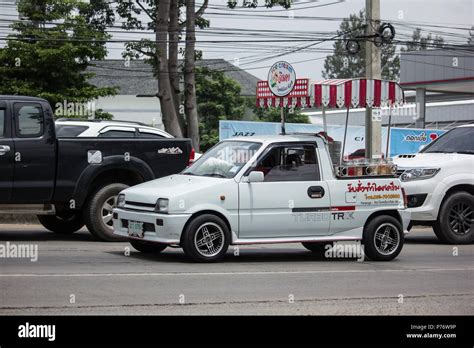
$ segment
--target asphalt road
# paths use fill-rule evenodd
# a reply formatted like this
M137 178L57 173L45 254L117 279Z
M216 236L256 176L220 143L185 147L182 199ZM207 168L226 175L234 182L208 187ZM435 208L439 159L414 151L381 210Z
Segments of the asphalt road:
M172 315L225 314L283 314L385 315L402 314L429 315L474 314L474 245L454 246L440 244L430 229L415 229L406 238L404 249L396 260L384 263L367 261L359 262L353 259L328 259L311 253L298 244L265 245L240 247L238 257L231 246L224 263L216 264L190 264L180 249L167 249L161 254L148 256L131 249L130 254L126 255L128 243L97 243L85 230L69 236L55 235L36 225L0 225L0 245L24 243L38 245L38 260L33 263L30 259L0 258L0 315L83 314L122 314L126 315L161 314Z

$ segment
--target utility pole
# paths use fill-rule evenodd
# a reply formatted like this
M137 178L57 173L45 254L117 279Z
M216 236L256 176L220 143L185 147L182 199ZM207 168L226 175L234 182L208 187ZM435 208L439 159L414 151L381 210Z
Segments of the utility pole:
M366 108L365 128L365 140L366 158L381 158L381 121L374 121L372 118L372 108ZM366 54L365 60L366 64L365 70L367 79L381 79L381 54L380 49L371 41L365 40ZM367 23L365 35L372 35L375 27L376 29L380 23L380 0L366 0L366 15ZM389 157L387 153L385 157Z

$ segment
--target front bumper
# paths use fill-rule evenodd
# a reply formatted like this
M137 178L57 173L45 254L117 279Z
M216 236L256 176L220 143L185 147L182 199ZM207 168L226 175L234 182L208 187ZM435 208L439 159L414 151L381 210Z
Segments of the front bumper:
M161 214L150 212L145 212L133 211L117 208L114 211L114 221L113 219L114 234L120 236L139 240L169 244L179 244L180 242L181 234L186 223L191 215L189 214ZM128 221L144 222L144 230L145 230L143 238L129 236L128 231Z
M407 209L411 214L411 219L415 221L435 221L437 218L440 206L443 199L446 188L444 184L433 179L417 180L406 182L402 182L402 187L404 188L407 195L423 194L427 194L426 198L421 206Z

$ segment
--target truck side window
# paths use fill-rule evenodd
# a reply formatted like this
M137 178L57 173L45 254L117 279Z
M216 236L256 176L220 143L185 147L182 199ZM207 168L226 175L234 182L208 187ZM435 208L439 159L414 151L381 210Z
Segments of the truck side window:
M265 182L300 181L320 181L319 167L317 159L316 150L315 146L311 145L302 145L296 144L294 145L276 146L259 161L253 170L262 171L265 177Z
M17 135L18 137L29 138L38 137L43 134L43 130L44 118L42 109L40 104L20 103L15 103L15 112Z
M0 138L3 138L5 135L5 110L0 109Z
M157 133L146 132L140 131L139 133L139 137L142 138L158 138L163 139L166 138L162 135Z
M99 134L99 137L121 138L134 138L135 136L135 132L133 131L115 130L111 130Z

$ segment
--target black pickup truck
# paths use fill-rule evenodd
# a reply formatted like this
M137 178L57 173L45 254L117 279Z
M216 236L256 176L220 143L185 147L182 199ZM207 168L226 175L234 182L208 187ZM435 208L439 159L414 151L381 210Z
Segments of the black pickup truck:
M103 138L56 138L55 127L52 109L46 100L33 97L11 96L0 96L0 214L36 214L44 227L56 233L73 233L85 225L98 240L111 241L118 239L113 235L112 224L112 212L118 193L127 187L157 178L179 172L187 166L193 150L189 139Z

